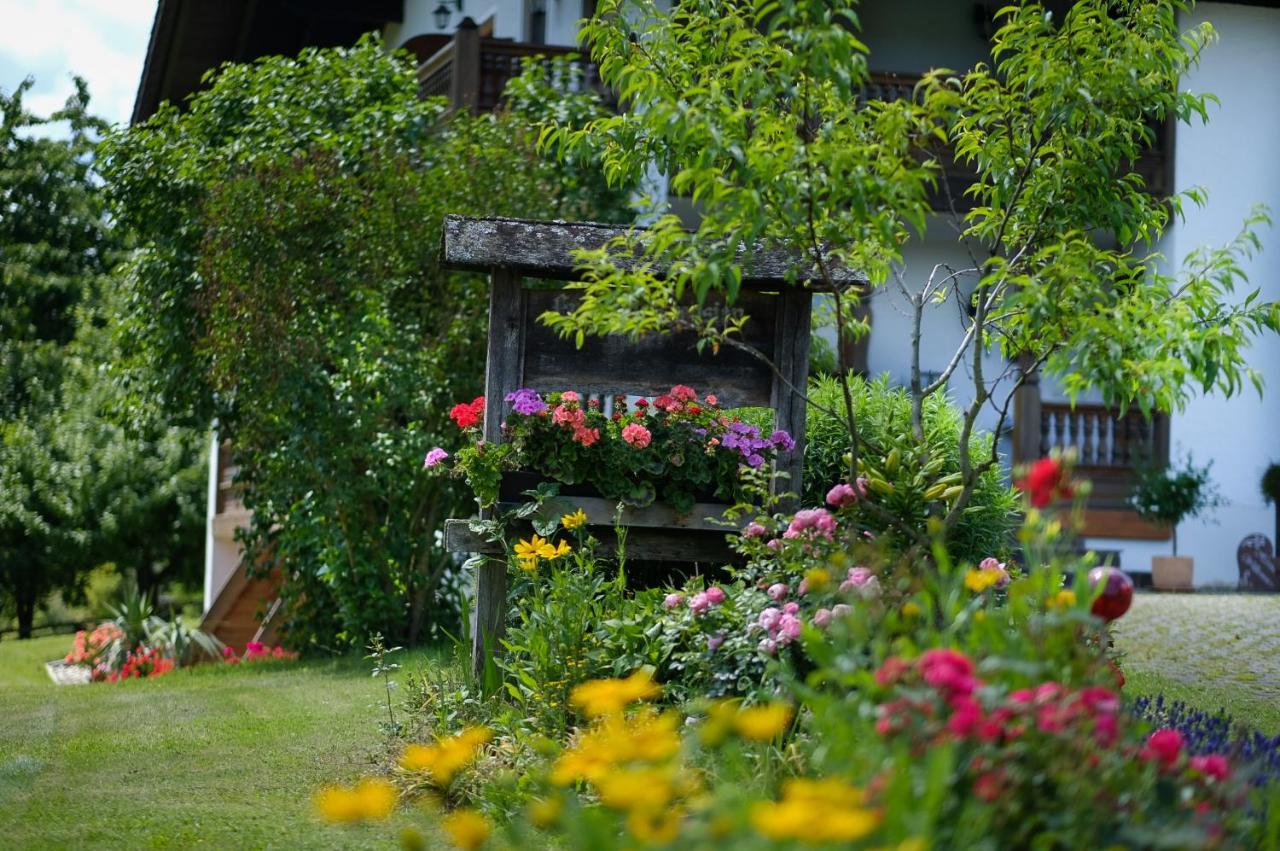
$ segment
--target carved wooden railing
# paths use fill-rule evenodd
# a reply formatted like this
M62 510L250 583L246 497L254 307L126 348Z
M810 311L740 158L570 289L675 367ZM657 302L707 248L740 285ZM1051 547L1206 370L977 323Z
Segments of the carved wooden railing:
M1092 481L1094 487L1088 504L1094 508L1126 508L1133 488L1135 469L1145 463L1165 463L1168 458L1168 418L1160 414L1148 419L1138 410L1130 409L1122 415L1115 409L1095 404L1077 404L1074 408L1067 403L1041 402L1038 429L1039 439L1037 456L1042 457L1055 450L1074 450L1079 475Z
M468 19L460 27L453 40L419 66L418 72L419 90L422 97L444 96L448 98L452 107L491 111L499 105L507 83L522 72L530 61L548 62L561 57L569 57L569 64L578 72L571 80L562 81L578 90L595 90L601 94L609 108L616 109L616 95L601 82L596 64L580 58L581 51L575 48L519 42L482 36L477 26Z

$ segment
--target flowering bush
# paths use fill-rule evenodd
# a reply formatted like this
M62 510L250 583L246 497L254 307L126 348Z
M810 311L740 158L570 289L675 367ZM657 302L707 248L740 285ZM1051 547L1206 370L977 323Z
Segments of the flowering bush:
M625 396L615 396L607 416L596 400L585 400L572 390L543 395L527 387L507 395L511 409L503 426L506 443L494 447L478 439L483 416L484 398L453 407L450 417L475 443L456 452L456 468L468 478L483 507L495 503L502 471L526 470L568 485L589 484L604 497L638 507L649 505L659 498L679 511L689 511L698 500L735 501L740 494L738 471L741 465L757 470L796 446L790 435L780 429L767 433L758 425L721 409L715 395L700 396L690 387L678 385L653 400L641 399L630 405ZM440 467L449 455L438 447L426 455L425 466Z
M124 639L124 631L114 623L104 622L90 632L79 630L74 636L72 649L63 660L69 664L88 666L96 671L101 666L106 667L109 655L114 652L116 645Z

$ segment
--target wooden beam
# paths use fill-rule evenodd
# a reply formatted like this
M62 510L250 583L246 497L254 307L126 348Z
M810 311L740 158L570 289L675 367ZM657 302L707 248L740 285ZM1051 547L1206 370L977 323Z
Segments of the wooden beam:
M773 377L770 405L775 412L774 427L787 431L796 442L793 450L779 459L775 469L788 475L785 482L773 480L773 487L800 495L803 491L803 465L806 430L806 407L803 393L807 386L811 315L811 292L789 286L781 292L775 317L774 364L776 371Z
M726 541L725 533L694 529L666 529L646 527L630 527L626 534L626 556L629 560L703 564L713 566L743 562L743 557L733 551ZM506 575L505 544L492 541L471 531L468 520L450 519L445 522L445 546L448 551L481 553L492 557L480 570L501 570L504 584ZM609 551L617 547L616 530L607 526L591 528L591 534ZM527 523L516 523L506 529L506 538L529 537L533 528ZM483 666L483 655L474 657Z
M628 233L628 228L596 223L548 222L509 218L476 218L451 215L445 217L442 249L443 265L450 269L481 271L503 268L528 276L561 280L575 280L581 277L574 252L579 249L600 249L612 240ZM797 272L799 283L817 283L816 270L800 267L805 263L801 254L773 250L750 252L743 250L739 255L743 268L743 284L761 289L786 285L788 272ZM867 284L866 277L860 272L837 266L832 273L836 284ZM669 269L656 261L652 268L660 277Z

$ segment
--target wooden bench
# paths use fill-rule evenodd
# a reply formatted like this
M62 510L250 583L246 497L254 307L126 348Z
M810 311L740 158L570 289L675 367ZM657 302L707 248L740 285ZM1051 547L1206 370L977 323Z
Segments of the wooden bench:
M501 425L509 410L506 395L525 386L545 394L572 389L607 406L615 394L653 398L680 383L717 396L722 407L766 406L774 410L774 427L790 432L797 447L780 461L779 468L790 477L782 489L799 492L802 480L805 419L804 398L791 389L805 387L811 322L811 275L798 274L797 285L787 283L787 275L796 265L796 257L778 252L743 253L743 288L734 305L751 317L740 337L769 361L732 347L698 353L692 331L632 339L614 336L587 338L581 348L537 321L545 310L572 311L580 292L545 283L578 279L577 249L599 249L626 231L619 227L591 224L448 216L444 223L442 261L446 269L487 272L491 281L483 438L496 444L503 441ZM615 525L627 528L626 548L629 559L683 562L724 562L731 553L724 539L723 503L700 503L683 515L660 503L643 508L628 508L598 497L580 496L548 501L543 510L550 514L582 508L596 537L608 542ZM497 647L507 611L505 546L472 532L469 520L448 520L445 531L445 547L452 552L475 552L497 556L479 568L473 627L473 665L482 669L486 647ZM839 284L866 283L859 274L838 269ZM513 506L510 500L499 504L499 513Z

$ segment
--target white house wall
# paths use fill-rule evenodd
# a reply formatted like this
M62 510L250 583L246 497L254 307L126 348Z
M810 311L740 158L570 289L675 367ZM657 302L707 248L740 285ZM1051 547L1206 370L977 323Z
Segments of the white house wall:
M1184 86L1193 91L1214 93L1222 103L1209 109L1210 124L1179 125L1175 145L1175 186L1180 190L1199 185L1209 190L1205 209L1188 209L1186 223L1174 226L1163 250L1176 261L1198 246L1226 244L1238 233L1242 222L1256 203L1264 203L1280 217L1280 160L1274 144L1280 134L1280 10L1221 3L1201 3L1183 23L1188 26L1208 19L1219 33L1220 41L1206 50L1201 67L1189 75ZM1236 549L1242 538L1253 532L1274 534L1274 510L1263 502L1259 482L1267 464L1280 461L1280 337L1272 333L1258 340L1246 353L1251 366L1263 372L1268 384L1262 397L1250 388L1227 400L1218 395L1200 396L1171 420L1171 454L1176 458L1190 452L1198 463L1213 461L1212 475L1226 504L1205 518L1183 524L1179 530L1179 552L1195 559L1196 585L1237 583ZM1246 291L1259 287L1265 300L1280 300L1280 218L1278 225L1260 232L1264 250L1246 265L1250 280ZM1168 544L1125 544L1125 564L1143 564L1151 554L1168 553Z

